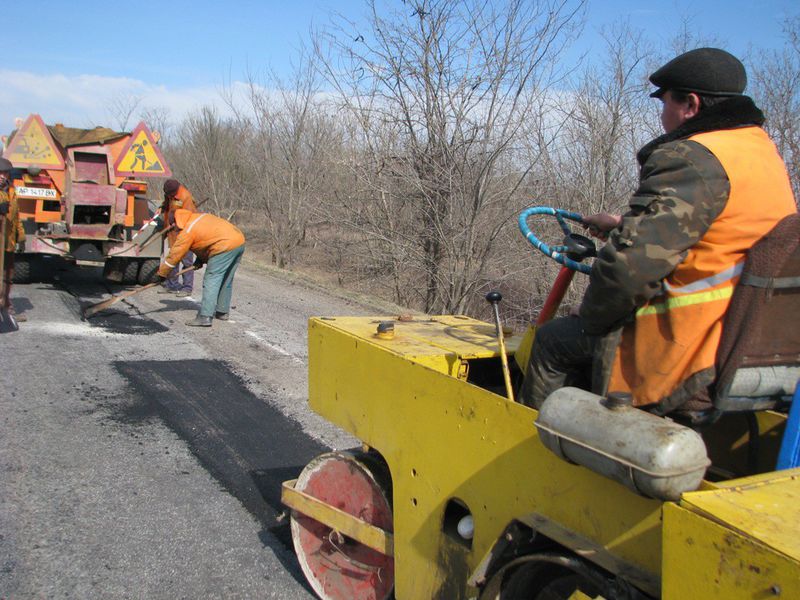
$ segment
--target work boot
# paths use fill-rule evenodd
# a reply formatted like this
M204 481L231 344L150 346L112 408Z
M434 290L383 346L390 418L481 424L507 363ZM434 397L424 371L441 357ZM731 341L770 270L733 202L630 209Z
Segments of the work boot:
M186 322L185 324L189 326L202 327L212 327L212 316L198 315L194 319Z
M229 319L229 313L217 312L215 313L215 317L219 320L228 321Z
M176 297L180 298L187 297L191 296L192 292L190 291L185 290L181 290L176 292Z
M161 288L157 290L157 294L177 294L179 290L163 286Z

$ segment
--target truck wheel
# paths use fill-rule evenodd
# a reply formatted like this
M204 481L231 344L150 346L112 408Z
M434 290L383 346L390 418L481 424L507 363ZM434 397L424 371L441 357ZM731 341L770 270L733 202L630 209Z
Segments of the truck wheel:
M150 259L142 261L138 275L138 282L141 286L156 282L156 275L161 262L157 259Z
M139 261L134 259L124 259L123 278L122 283L126 285L133 285L137 283L139 270Z
M334 531L324 524L292 510L291 531L295 550L302 569L312 588L322 600L385 600L392 596L394 585L394 559ZM294 486L296 490L301 491L387 531L393 531L393 522L389 470L379 457L360 452L333 452L318 456L305 467Z
M14 272L12 280L13 283L24 284L31 282L31 258L26 255L16 255L14 259Z

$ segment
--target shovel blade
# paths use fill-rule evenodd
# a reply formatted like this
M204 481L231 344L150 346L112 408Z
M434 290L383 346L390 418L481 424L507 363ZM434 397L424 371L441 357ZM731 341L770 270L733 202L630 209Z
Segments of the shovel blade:
M17 323L13 316L8 312L6 308L0 308L0 334L18 331L19 328Z
M82 313L83 318L87 319L110 306L116 298L111 299L97 304L91 305L85 308Z

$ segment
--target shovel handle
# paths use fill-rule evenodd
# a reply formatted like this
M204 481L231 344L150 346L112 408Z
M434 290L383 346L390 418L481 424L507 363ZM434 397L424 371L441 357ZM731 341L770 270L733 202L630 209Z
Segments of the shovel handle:
M107 300L88 306L83 312L84 318L88 318L119 301L137 294L148 289L158 286L162 283L160 282L154 282L126 292L124 292ZM191 266L178 272L176 275L180 275L198 268L194 266Z

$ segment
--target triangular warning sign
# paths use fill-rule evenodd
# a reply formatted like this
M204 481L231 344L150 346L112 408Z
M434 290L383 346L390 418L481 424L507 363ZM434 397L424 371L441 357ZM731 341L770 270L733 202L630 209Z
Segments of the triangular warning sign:
M116 176L139 177L170 177L172 173L154 139L153 135L144 122L140 122L134 130L120 153L115 165Z
M3 155L8 160L16 167L35 167L47 169L64 170L64 161L62 155L57 149L53 139L40 116L32 113L13 136Z

